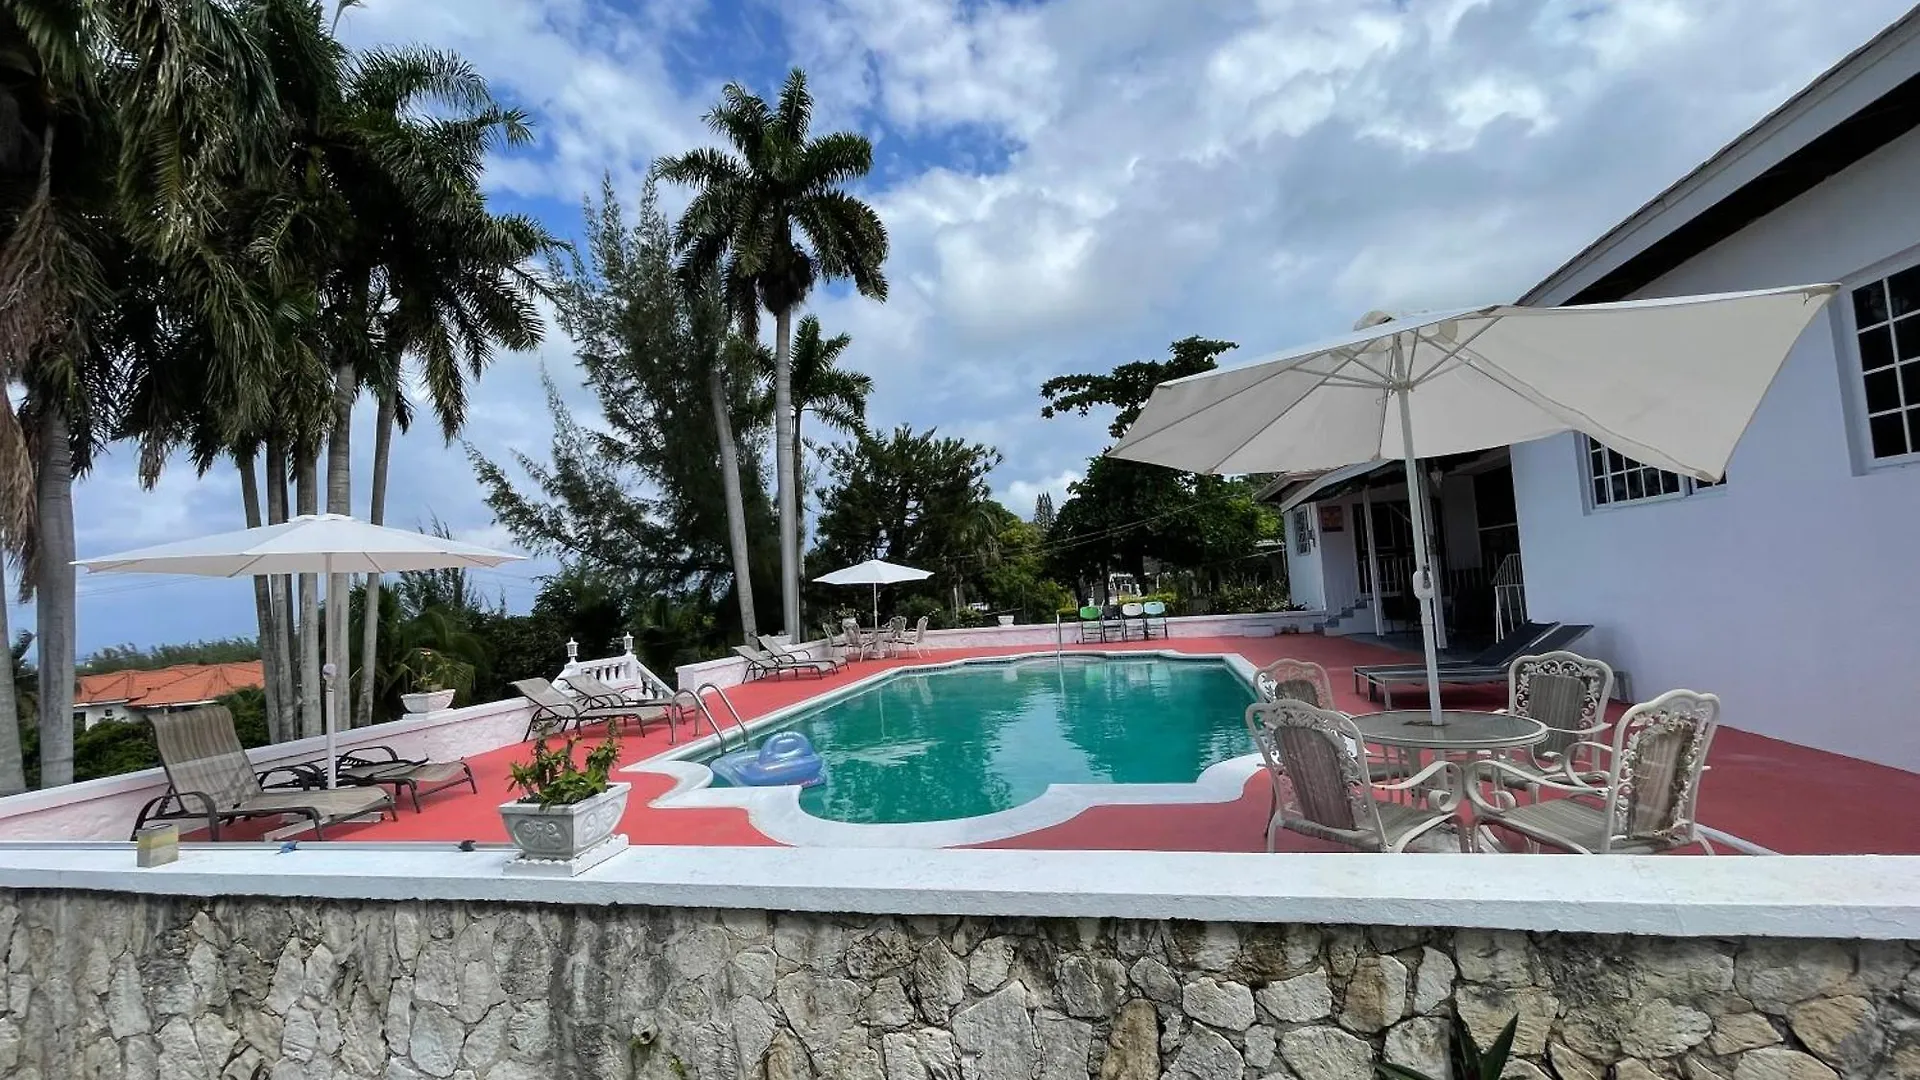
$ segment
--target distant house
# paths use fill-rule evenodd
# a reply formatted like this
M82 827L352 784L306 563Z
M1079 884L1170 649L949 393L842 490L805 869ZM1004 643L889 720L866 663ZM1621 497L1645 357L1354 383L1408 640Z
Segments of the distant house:
M1711 486L1645 466L1578 436L1560 436L1460 459L1426 462L1421 479L1437 505L1442 595L1453 629L1489 631L1498 574L1533 617L1596 625L1579 647L1629 672L1638 699L1678 686L1720 693L1731 726L1909 769L1920 769L1914 654L1920 623L1914 538L1920 535L1920 147L1920 9L1885 30L1528 291L1523 304L1558 305L1838 281L1844 288L1799 340L1736 450L1723 483ZM1295 598L1326 609L1330 632L1408 628L1406 490L1397 464L1282 480L1269 495L1287 510Z
M260 660L217 664L186 664L151 670L127 670L79 677L74 704L74 714L87 728L103 720L126 720L207 704L237 690L264 687L264 677Z

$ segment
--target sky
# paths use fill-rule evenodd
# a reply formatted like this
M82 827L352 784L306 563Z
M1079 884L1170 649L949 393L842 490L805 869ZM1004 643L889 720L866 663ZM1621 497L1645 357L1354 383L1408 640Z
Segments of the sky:
M344 16L339 33L354 47L417 44L458 51L534 121L535 145L490 161L486 185L498 207L533 213L566 238L580 235L580 204L606 174L629 202L654 158L715 141L701 118L729 80L771 96L789 67L805 68L816 97L815 131L858 130L874 142L875 170L855 191L877 209L892 238L884 305L832 288L807 304L829 332L853 336L843 362L875 376L870 422L930 428L997 446L1006 460L991 479L998 498L1025 516L1042 490L1058 501L1106 441L1106 417L1040 420L1038 386L1047 376L1164 356L1169 341L1196 334L1239 342L1230 364L1348 329L1360 314L1511 300L1906 10L1894 0L1218 0L369 0ZM237 475L174 463L151 493L138 488L131 450L117 447L74 492L81 557L243 526ZM247 582L107 575L80 579L79 651L255 633ZM551 428L539 385L543 368L590 418L570 342L551 322L541 349L498 355L474 390L467 438L486 456L545 455ZM406 528L439 517L461 538L512 548L482 501L465 453L425 424L395 444L387 522ZM549 563L534 561L477 576L486 593L524 611ZM355 514L365 515L372 407L360 408L356 433ZM15 631L31 627L31 606L8 611Z

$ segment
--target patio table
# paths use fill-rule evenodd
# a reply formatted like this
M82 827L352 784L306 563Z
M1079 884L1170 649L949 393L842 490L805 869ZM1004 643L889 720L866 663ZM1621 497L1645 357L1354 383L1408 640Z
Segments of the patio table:
M1411 776L1422 767L1422 750L1440 757L1474 757L1532 746L1547 739L1549 727L1538 720L1497 712L1446 709L1440 713L1446 724L1433 726L1429 709L1386 711L1352 716L1353 721L1364 741L1384 749L1383 761L1402 776ZM1457 792L1461 810L1469 804L1464 789Z

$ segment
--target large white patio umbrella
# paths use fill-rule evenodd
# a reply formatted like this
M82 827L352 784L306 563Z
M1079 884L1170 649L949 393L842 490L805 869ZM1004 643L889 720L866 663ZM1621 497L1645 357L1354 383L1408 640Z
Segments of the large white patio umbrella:
M1732 451L1792 346L1838 286L1817 284L1748 292L1564 307L1488 306L1399 318L1371 315L1351 334L1254 363L1162 383L1110 456L1212 474L1315 470L1373 461L1403 459L1408 483L1432 723L1441 724L1434 629L1433 588L1422 501L1418 496L1416 459L1482 450L1576 430L1640 462L1710 481L1721 479Z
M922 580L931 576L932 571L908 567L876 559L872 559L813 579L815 582L836 585L849 585L868 584L872 586L873 608L873 626L879 626L877 597L879 585Z
M335 574L386 573L460 567L489 568L524 557L427 534L372 525L344 515L325 514L296 516L285 522L75 561L92 572L175 574L221 577L314 573L330 577ZM335 786L335 741L337 729L332 671L327 672L324 704L328 787ZM334 597L329 586L327 604L346 603L346 597Z

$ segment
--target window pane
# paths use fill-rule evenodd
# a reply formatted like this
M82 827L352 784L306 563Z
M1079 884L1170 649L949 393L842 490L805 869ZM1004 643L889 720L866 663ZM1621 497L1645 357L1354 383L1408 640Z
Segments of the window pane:
M1896 317L1920 310L1920 267L1913 267L1891 276L1887 281L1891 302L1891 314Z
M1920 357L1920 316L1911 316L1895 322L1894 327L1896 336L1898 359L1907 360Z
M1610 478L1612 495L1609 501L1616 502L1624 501L1628 499L1626 478L1620 474L1615 474Z
M1879 327L1859 333L1858 338L1862 370L1872 370L1892 363L1894 356L1890 328L1886 327Z
M1911 408L1920 407L1920 362L1913 362L1902 365L1899 370L1907 407Z
M1610 501L1608 485L1604 478L1594 478L1593 483L1593 498L1595 506L1605 505Z
M1627 499L1639 499L1645 497L1647 493L1644 484L1642 471L1634 471L1626 475L1626 481Z
M1885 369L1869 373L1864 376L1867 408L1870 413L1879 413L1899 408L1901 404L1898 385L1894 369Z
M1885 321L1888 317L1884 282L1876 282L1852 290L1856 326L1864 327Z
M1873 457L1882 458L1902 455L1908 452L1904 414L1897 412L1870 419L1869 423Z
M1674 494L1679 492L1682 478L1676 473L1653 470L1660 479L1660 494Z

